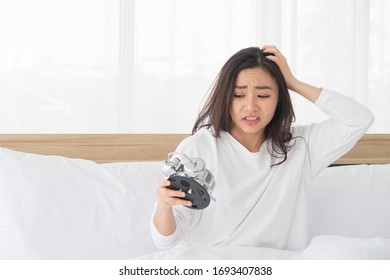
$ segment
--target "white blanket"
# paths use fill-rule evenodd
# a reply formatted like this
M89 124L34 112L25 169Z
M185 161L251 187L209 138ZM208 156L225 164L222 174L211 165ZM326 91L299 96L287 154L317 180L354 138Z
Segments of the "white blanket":
M336 236L319 236L314 238L306 249L301 251L292 251L258 247L228 246L219 246L197 247L183 249L175 248L168 250L160 251L137 258L137 259L148 260L174 259L185 260L193 259L214 260L231 260L235 259L244 260L276 260L299 259L306 259L304 260L317 259L330 260L334 259L341 260L367 260L390 259L390 239L378 238L367 239Z

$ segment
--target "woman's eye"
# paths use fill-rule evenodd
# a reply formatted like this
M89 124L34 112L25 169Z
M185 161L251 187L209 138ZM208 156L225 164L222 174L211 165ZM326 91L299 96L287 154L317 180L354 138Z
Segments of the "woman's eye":
M268 98L271 96L269 95L258 95L259 98L264 99Z
M236 98L241 98L245 96L241 94L240 94L234 94L235 99Z

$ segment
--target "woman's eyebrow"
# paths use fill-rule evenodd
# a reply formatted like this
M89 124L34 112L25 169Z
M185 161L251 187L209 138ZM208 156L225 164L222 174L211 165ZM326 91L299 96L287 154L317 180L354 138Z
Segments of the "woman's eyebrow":
M273 89L269 86L255 86L255 89L261 89L259 90L267 89L271 90Z
M273 89L269 86L255 86L255 89L263 90L266 89L272 90ZM246 85L242 86L238 85L235 85L235 88L239 89L243 89L248 88Z

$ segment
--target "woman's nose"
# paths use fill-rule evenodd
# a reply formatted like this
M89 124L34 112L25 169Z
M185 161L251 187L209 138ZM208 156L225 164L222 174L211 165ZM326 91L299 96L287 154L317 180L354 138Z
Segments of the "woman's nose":
M256 96L247 96L248 98L246 100L246 110L249 111L255 111L259 109L259 107L257 103Z

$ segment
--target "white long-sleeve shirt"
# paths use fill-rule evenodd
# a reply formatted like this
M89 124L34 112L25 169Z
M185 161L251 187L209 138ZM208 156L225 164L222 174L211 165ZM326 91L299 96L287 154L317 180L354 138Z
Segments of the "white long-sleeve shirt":
M308 243L308 233L307 186L311 180L330 164L349 151L375 120L372 113L364 106L350 98L324 89L315 105L331 118L324 121L306 126L292 127L293 144L286 161L279 165L271 166L282 159L276 159L269 154L269 140L265 141L258 152L253 153L249 151L227 132L221 132L220 137L215 138L210 129L201 129L193 135L183 140L176 151L191 157L200 157L205 161L206 167L214 175L216 184L212 195L217 201L212 201L208 207L202 210L195 210L177 205L173 207L176 221L176 231L170 236L162 236L151 223L152 236L157 246L161 248L219 245L258 246L292 250L304 249Z

